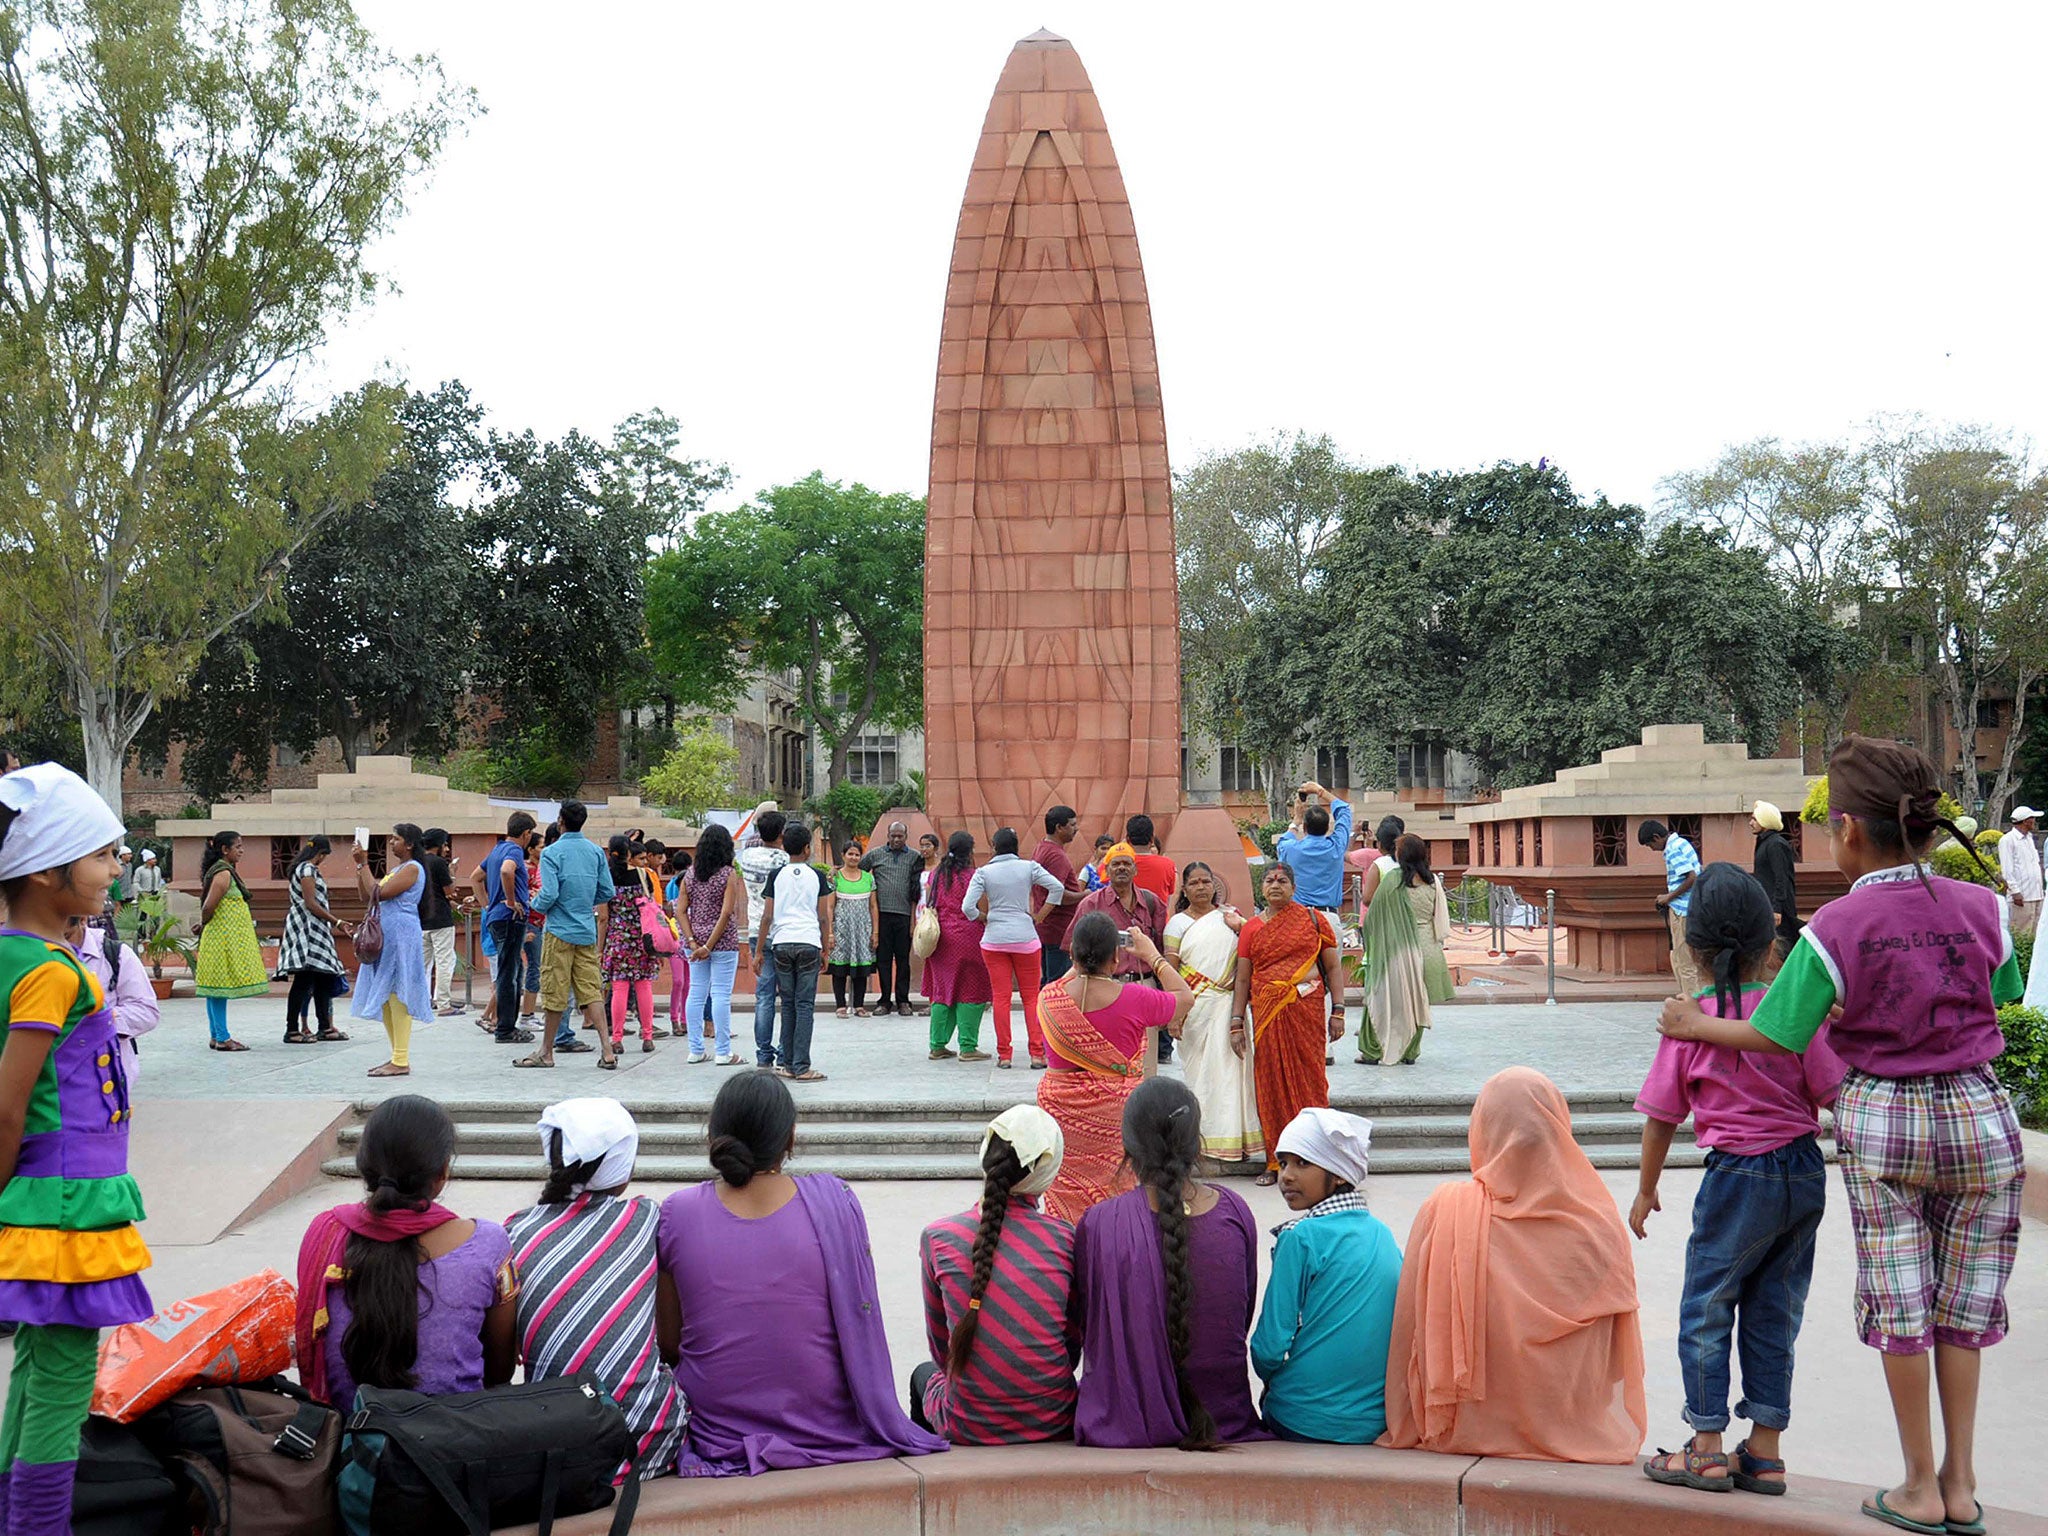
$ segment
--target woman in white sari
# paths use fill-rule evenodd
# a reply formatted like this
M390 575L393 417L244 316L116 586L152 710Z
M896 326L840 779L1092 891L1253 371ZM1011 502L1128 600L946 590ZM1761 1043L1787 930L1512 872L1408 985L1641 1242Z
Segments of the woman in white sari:
M1179 968L1196 997L1183 1029L1179 1054L1184 1081L1201 1103L1201 1146L1204 1156L1224 1163L1254 1160L1263 1165L1266 1153L1256 1103L1249 1037L1242 1058L1231 1048L1230 1029L1239 931L1246 920L1232 907L1222 905L1225 891L1208 865L1193 861L1182 872L1175 912L1165 928L1164 955Z
M1395 870L1381 875L1363 922L1365 1008L1360 1033L1360 1061L1381 1065L1412 1064L1419 1058L1423 1030L1431 1026L1431 1004L1449 1001L1454 992L1442 948L1450 933L1447 902L1440 882L1430 871L1427 844L1408 833L1398 839Z

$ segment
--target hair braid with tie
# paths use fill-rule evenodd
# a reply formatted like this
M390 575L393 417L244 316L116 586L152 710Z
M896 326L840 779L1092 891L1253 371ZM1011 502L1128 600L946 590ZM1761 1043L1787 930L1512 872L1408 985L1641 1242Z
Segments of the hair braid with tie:
M1172 1079L1152 1078L1140 1086L1128 1100L1122 1124L1126 1159L1142 1185L1151 1191L1160 1241L1166 1293L1165 1326L1182 1411L1188 1427L1178 1445L1183 1450L1218 1450L1216 1426L1187 1374L1194 1315L1190 1218L1187 1207L1200 1158L1199 1102L1185 1085Z
M993 1135L983 1161L985 1180L976 1235L972 1248L972 1267L967 1308L951 1333L945 1365L948 1377L956 1377L964 1369L979 1333L980 1304L990 1285L994 1260L1007 1219L1012 1189L1027 1174L1013 1147L999 1135Z

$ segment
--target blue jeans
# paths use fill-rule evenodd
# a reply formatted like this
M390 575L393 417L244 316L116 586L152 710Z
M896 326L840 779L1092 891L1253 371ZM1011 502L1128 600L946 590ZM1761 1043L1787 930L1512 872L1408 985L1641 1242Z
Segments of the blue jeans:
M784 1064L777 1050L775 1041L778 988L777 974L773 953L765 948L758 952L756 1002L754 1025L758 1067L772 1067Z
M779 1051L782 1066L793 1076L800 1076L811 1069L810 1054L818 980L822 955L818 946L806 944L780 944L773 949L774 972L781 1005L781 1029Z
M703 1022L707 1008L711 1010L714 1027L715 1055L724 1056L731 1052L730 1025L731 999L739 956L736 950L714 951L707 961L691 963L690 982L685 1009L689 1034L690 1055L702 1055L704 1050Z
M1817 1233L1825 1205L1826 1168L1815 1136L1808 1135L1774 1151L1748 1157L1711 1150L1693 1208L1694 1228L1688 1247L1677 1337L1687 1421L1694 1429L1715 1434L1729 1425L1730 1346L1738 1321L1743 1394L1734 1413L1761 1428L1783 1430L1789 1423L1794 1348L1811 1279Z
M1072 961L1068 950L1044 944L1041 949L1041 987L1048 987L1070 973Z

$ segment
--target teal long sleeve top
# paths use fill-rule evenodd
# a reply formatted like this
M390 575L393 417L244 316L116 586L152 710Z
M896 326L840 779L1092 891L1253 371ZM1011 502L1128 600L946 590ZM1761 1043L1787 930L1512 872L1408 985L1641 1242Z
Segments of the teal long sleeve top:
M1385 1393L1390 1336L1402 1255L1388 1227L1366 1210L1346 1210L1304 1219L1285 1228L1276 1241L1262 1313L1250 1341L1251 1359L1266 1387L1261 1409L1266 1418L1292 1437L1328 1443L1369 1444L1386 1430Z

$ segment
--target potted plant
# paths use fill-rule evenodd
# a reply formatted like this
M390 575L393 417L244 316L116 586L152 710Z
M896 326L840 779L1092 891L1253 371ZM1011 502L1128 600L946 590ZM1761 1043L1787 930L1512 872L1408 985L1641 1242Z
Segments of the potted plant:
M184 924L169 912L167 896L161 893L142 899L138 904L137 948L141 957L151 968L151 989L159 1000L168 999L174 982L161 973L166 959L177 958L190 970L195 964L195 948L184 932Z

